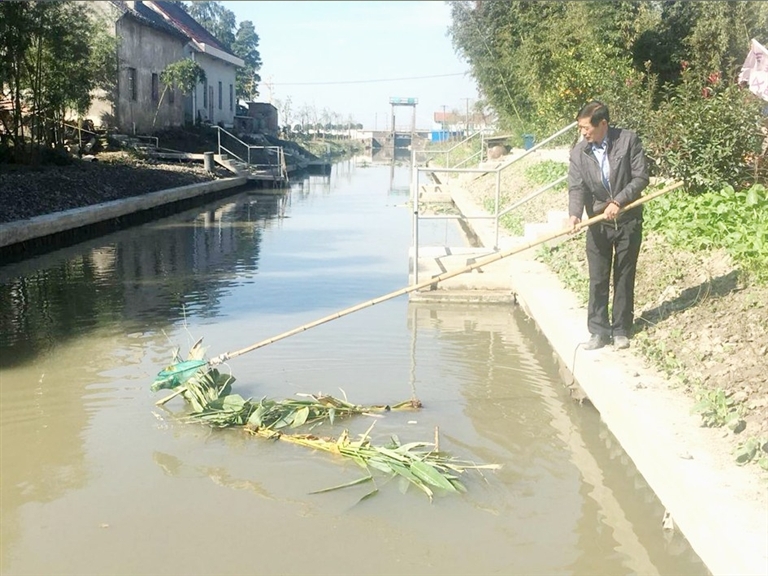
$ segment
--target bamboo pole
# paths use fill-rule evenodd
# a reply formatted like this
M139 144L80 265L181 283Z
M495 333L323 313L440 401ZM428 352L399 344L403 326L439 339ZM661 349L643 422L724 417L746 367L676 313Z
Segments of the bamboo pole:
M212 359L209 364L215 366L235 357L239 356L323 324L396 297L438 284L440 282L488 265L565 235L576 233L588 227L606 219L604 214L599 214L572 227L569 226L523 245L519 245L477 260L473 263L462 268L446 272L428 279L342 310L235 351L222 354ZM618 214L626 212L651 200L682 187L683 182L675 182L667 187L642 197L622 208ZM164 404L184 391L184 387L180 387L173 394L155 403L159 406ZM418 262L414 262L414 266L418 266Z

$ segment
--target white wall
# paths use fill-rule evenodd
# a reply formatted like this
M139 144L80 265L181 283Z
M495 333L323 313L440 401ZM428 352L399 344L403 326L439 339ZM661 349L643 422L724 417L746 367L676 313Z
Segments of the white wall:
M235 80L236 69L234 65L222 61L207 54L195 51L192 47L187 47L188 55L204 69L207 79L207 86L213 88L213 116L210 115L210 103L206 103L207 97L203 96L206 88L202 83L197 86L194 97L190 98L187 109L193 111L192 116L193 121L197 121L198 117L215 125L220 123L227 127L233 126L237 102ZM219 99L219 82L221 82L221 103ZM230 100L230 85L233 94Z

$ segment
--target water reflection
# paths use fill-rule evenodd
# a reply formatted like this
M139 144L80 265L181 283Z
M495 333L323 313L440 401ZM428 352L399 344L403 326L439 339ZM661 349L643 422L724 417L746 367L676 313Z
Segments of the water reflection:
M409 323L413 340L411 359L413 388L424 388L418 374L432 374L438 365L460 382L461 400L457 402L479 435L477 442L461 444L488 461L504 462L505 468L499 475L515 497L504 494L480 505L483 509L493 508L513 526L525 526L527 538L518 543L549 562L553 570L567 568L569 573L699 574L707 571L680 533L665 533L659 528L664 508L590 406L581 406L572 400L558 378L558 367L548 343L518 308L501 305L481 306L420 303L410 305ZM448 383L432 395L439 397L450 395ZM436 337L441 345L436 347L416 343ZM459 428L462 438L472 438L472 430ZM606 555L596 555L594 550L613 551ZM659 523L648 523L649 512Z
M104 402L123 394L106 384L97 384L116 366L136 367L141 348L119 350L118 339L161 331L187 314L215 315L221 296L236 275L257 271L262 234L284 218L287 197L254 197L244 194L208 206L84 243L0 269L0 452L2 475L2 539L4 550L20 535L18 505L56 501L65 493L85 487L90 479L83 443L91 416L103 408Z
M142 227L131 229L61 251L49 254L0 270L0 368L23 364L75 335L117 322L133 331L153 329L182 318L185 313L214 316L218 313L222 294L238 274L250 275L258 269L262 236L265 230L279 223L284 216L287 196L252 196L243 194L200 210L190 211Z

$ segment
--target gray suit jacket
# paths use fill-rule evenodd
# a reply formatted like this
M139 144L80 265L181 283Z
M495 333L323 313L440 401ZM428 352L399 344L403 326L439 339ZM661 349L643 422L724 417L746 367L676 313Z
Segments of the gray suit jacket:
M575 145L571 152L568 178L569 194L569 215L581 218L585 209L589 217L602 213L611 200L615 200L622 207L639 198L649 182L648 170L644 150L637 134L628 130L610 127L607 134L607 152L610 169L611 192L603 185L599 163L592 152L591 144L584 140ZM642 205L621 215L618 221L642 217Z

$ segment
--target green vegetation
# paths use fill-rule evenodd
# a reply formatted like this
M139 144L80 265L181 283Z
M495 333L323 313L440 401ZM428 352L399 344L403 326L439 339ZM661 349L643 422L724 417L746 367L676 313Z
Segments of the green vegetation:
M500 128L520 135L524 133L549 134L573 121L576 112L587 100L600 99L609 104L615 124L637 130L646 146L654 175L684 181L689 192L699 193L729 184L738 190L760 180L758 157L761 152L762 101L734 83L748 50L748 38L760 38L768 27L768 4L729 2L536 2L492 0L482 2L452 1L451 37L458 52L466 58L482 93L500 121Z
M82 113L90 107L93 89L101 88L109 92L113 86L116 63L112 56L115 43L83 3L67 2L1 2L0 7L0 37L2 41L0 64L0 97L14 103L9 114L0 115L2 126L0 133L0 159L21 162L36 162L41 155L62 144L63 136L60 126L69 110Z
M645 214L646 229L658 232L664 236L673 248L680 247L697 250L722 248L757 282L763 283L768 282L768 192L763 184L754 184L748 189L735 190L729 185L717 191L712 191L694 196L677 193L661 197L648 205Z
M768 470L768 439L761 437L755 437L754 436L746 439L738 445L735 454L736 462L742 465L752 462L756 462L763 470Z
M258 84L261 80L258 72L263 64L258 50L259 40L252 21L245 20L237 24L235 14L217 1L196 1L194 2L180 2L181 6L229 50L245 62L245 66L236 70L236 97L251 101L259 95Z
M732 431L737 432L743 430L744 423L742 419L742 409L723 389L718 388L711 390L700 389L696 395L698 400L697 404L693 407L692 411L701 415L703 424L708 427L717 427L728 426Z
M195 61L189 59L185 59L170 64L160 73L160 80L164 83L164 88L159 99L153 122L153 128L157 120L157 116L166 94L169 89L176 89L185 95L193 92L198 83L206 82L206 75L204 71Z
M391 405L360 406L332 396L303 394L299 399L273 400L264 398L257 401L232 393L233 377L207 365L204 359L205 351L199 340L190 350L186 360L182 361L177 349L173 355L173 363L161 372L151 386L151 390L176 389L190 405L191 411L181 418L185 421L203 423L216 428L241 427L250 434L272 440L280 440L351 459L368 473L364 477L342 485L315 491L321 493L369 482L377 485L372 471L376 470L400 481L402 491L413 485L432 499L437 490L446 493L467 491L458 476L466 470L495 470L501 466L493 464L480 464L456 459L439 450L437 432L434 442L414 442L403 444L394 435L387 444L380 446L374 445L370 436L373 425L355 441L351 439L346 429L336 438L325 438L307 433L289 433L285 430L308 427L312 429L323 424L333 425L337 419L401 410L419 410L422 404L416 398ZM369 498L379 492L375 488L361 499Z
M537 258L549 266L558 276L565 286L577 296L582 305L587 305L589 292L589 280L585 272L585 258L582 254L580 261L578 255L574 254L573 246L576 239L569 239L565 243L551 249L543 246L537 253ZM569 257L563 257L566 249L569 253ZM584 250L579 250L577 254L581 254Z
M532 184L539 186L543 186L567 175L568 167L566 163L550 160L546 160L527 167L524 172L526 179ZM553 190L562 191L567 189L567 182L563 182L555 187Z
M358 140L325 138L321 135L316 136L292 132L287 135L288 139L298 144L319 158L331 159L344 157L362 150L364 145Z

